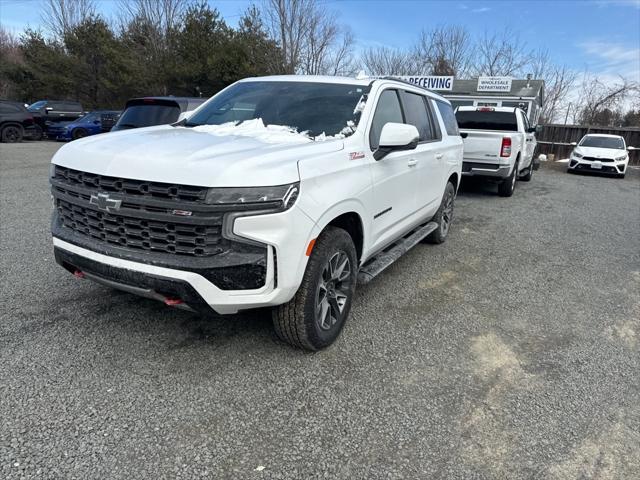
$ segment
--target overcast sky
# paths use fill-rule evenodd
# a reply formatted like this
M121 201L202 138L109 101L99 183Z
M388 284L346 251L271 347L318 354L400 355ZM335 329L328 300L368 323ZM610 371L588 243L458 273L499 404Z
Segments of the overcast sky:
M440 25L453 24L465 26L473 34L480 35L486 30L490 32L509 26L532 48L546 47L556 63L565 63L574 69L612 77L621 74L632 80L640 81L640 0L592 0L545 1L527 0L503 1L479 0L454 1L420 0L324 0L327 9L335 11L341 22L349 26L356 35L358 49L368 46L383 45L395 47L409 47L416 39L421 29ZM0 23L14 32L19 32L27 26L39 27L42 0L0 0ZM242 12L251 4L261 1L231 0L209 0L210 4L218 9L230 25L235 25ZM98 0L99 10L108 17L113 15L117 4L115 0Z

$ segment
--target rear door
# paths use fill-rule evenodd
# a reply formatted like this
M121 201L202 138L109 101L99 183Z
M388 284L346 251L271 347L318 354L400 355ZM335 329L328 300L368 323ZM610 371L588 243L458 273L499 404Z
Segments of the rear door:
M405 118L405 123L416 126L420 135L418 145L413 152L413 157L417 163L414 167L417 171L418 183L416 191L416 203L417 209L427 208L439 199L441 178L444 170L442 152L439 151L440 141L439 137L434 130L434 123L431 109L425 96L412 92L401 90L401 97Z
M371 155L371 170L373 186L372 212L372 245L374 249L394 240L397 235L397 229L402 228L401 223L409 218L416 210L417 199L416 194L419 184L418 160L414 150L392 152L377 162ZM404 114L401 105L399 91L395 89L385 89L379 96L371 124L369 128L369 141L371 152L375 151L379 145L379 140L382 129L386 123L404 123Z

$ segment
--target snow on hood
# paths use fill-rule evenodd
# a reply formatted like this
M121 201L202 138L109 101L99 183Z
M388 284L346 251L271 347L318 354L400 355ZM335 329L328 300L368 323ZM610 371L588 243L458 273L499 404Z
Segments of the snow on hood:
M355 123L350 120L340 133L328 137L324 132L318 136L312 137L306 132L298 132L296 128L280 125L265 125L261 118L244 121L240 123L234 122L230 122L218 125L203 125L192 127L194 131L208 133L219 136L238 136L254 138L262 142L270 144L307 143L313 141L325 141L339 139L343 139L349 134L355 131Z
M313 140L304 132L300 133L295 129L291 127L279 125L265 125L262 119L257 119L247 120L239 124L235 122L230 122L218 125L203 125L192 127L194 131L214 134L217 136L241 136L254 138L262 142L272 144L299 143L307 143Z

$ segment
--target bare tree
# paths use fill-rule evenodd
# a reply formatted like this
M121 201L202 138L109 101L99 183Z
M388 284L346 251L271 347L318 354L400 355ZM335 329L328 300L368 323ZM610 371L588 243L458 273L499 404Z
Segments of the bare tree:
M578 119L581 124L588 125L594 124L603 111L607 110L612 111L619 110L623 103L632 95L636 95L640 92L640 88L637 82L630 81L621 76L618 82L605 81L595 76L591 76L585 73L579 94L581 107L578 114Z
M22 65L24 62L19 40L12 32L0 25L0 98L12 98L15 94L15 82L9 78L9 72L13 66Z
M286 73L321 74L350 74L353 70L353 35L349 29L339 25L334 14L321 6L317 0L264 0L263 9L272 36L278 43L282 51L283 62Z
M192 2L191 0L118 0L121 24L125 25L133 19L143 22L148 25L153 27L160 37L166 37L170 31L178 25L187 8Z
M499 33L489 34L486 31L483 36L479 39L475 53L476 61L474 68L476 75L499 76L514 76L520 73L522 69L530 60L531 54L526 51L525 45L520 39L518 35L510 29L508 28Z
M543 71L539 72L535 78L542 78L545 82L545 90L544 101L540 116L540 123L546 123L556 121L561 117L562 113L567 111L569 94L575 87L575 83L578 73L570 69L565 65L559 66L550 64L550 66Z
M418 73L418 67L415 56L411 53L406 51L382 46L384 47L374 47L366 49L362 54L361 60L368 73L372 75L414 75Z
M55 37L59 39L63 38L71 29L88 18L96 14L96 5L94 0L46 0L41 15L42 22L46 30Z
M414 48L415 54L420 72L435 75L450 75L462 77L469 75L474 49L468 32L463 26L441 26L429 31L422 31Z

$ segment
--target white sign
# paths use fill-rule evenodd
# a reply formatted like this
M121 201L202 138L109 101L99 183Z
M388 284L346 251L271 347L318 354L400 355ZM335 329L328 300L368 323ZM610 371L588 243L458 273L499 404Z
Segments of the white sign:
M477 92L510 92L512 83L512 79L509 77L478 77Z
M451 91L453 87L453 76L398 76L397 78L430 90L447 91Z

